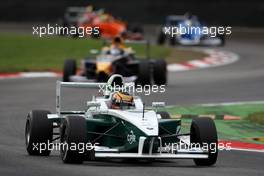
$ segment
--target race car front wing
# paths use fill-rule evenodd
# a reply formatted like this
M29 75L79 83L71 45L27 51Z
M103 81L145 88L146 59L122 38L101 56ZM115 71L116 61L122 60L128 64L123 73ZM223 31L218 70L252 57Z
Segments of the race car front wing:
M155 140L151 140L149 151L149 153L143 153L143 148L145 141L146 138L141 136L139 140L138 151L138 153L123 153L116 151L101 150L95 150L95 158L129 158L148 159L204 159L208 158L208 151L205 151L199 148L191 149L193 150L185 149L178 149L177 151L173 152L162 152L163 148L165 148L160 145L160 152L158 153L152 153L153 141ZM161 144L161 138L159 137L157 138L160 140L160 144Z
M160 154L160 153L151 154L147 154L129 153L103 153L99 152L101 153L95 153L95 157L98 158L130 158L147 159L196 159L201 158L199 159L204 159L208 158L208 154L203 153L198 154L190 153L175 153L177 154L164 153Z

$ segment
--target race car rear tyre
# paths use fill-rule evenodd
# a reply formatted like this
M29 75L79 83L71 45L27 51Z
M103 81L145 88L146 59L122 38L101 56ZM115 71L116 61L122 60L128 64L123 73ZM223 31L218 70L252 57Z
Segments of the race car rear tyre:
M91 38L96 39L100 39L102 34L102 31L98 28L93 28L91 35Z
M170 37L169 43L172 47L173 46L177 44L176 37Z
M97 83L98 82L107 82L109 78L109 74L108 76L105 72L99 72L96 76Z
M162 119L171 119L171 117L169 113L165 111L161 111L156 113L160 115Z
M191 126L191 132L190 141L192 145L199 144L202 148L205 144L207 146L209 154L207 159L194 159L195 164L198 166L210 166L216 163L218 154L218 141L217 132L214 121L210 118L206 117L201 117L193 119Z
M64 63L63 74L63 81L65 82L69 82L70 80L70 76L72 76L76 74L77 67L76 62L74 59L67 59L67 61L66 59Z
M61 26L64 27L59 29L59 34L57 35L61 36L65 36L67 34L65 34L63 29L66 27L67 27L67 21L63 18L64 19L59 19L57 24L59 25L57 26Z
M142 86L147 85L151 85L151 70L150 63L147 61L143 61L139 63L138 72L137 84L144 85Z
M162 45L164 44L166 40L166 36L162 30L159 35L157 40L157 44Z
M66 117L61 126L60 131L60 141L63 147L60 150L60 152L61 158L64 163L75 164L82 164L85 158L85 151L83 150L79 147L77 147L82 145L82 146L86 144L86 122L85 118L78 116L70 116Z
M132 32L135 33L139 33L143 34L144 32L143 28L141 26L137 25L138 26L134 26L132 29Z
M218 45L220 46L224 46L225 44L225 35L219 35L219 37L221 41L222 42Z
M167 81L167 66L166 61L161 59L162 60L158 60L154 62L153 69L153 79L155 84L158 85L166 85Z
M50 121L47 117L47 115L51 113L50 112L45 110L34 110L30 112L29 112L27 117L25 131L25 137L26 149L29 155L44 156L49 156L51 151L49 149L48 144L51 144L52 142L53 130L53 126L52 121Z

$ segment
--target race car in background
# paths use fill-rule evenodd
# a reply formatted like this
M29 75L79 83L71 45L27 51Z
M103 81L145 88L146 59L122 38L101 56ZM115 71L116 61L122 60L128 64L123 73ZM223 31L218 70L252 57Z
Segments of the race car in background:
M223 35L219 35L213 36L209 34L204 34L198 31L201 29L201 31L203 27L208 27L204 25L198 20L197 16L187 13L184 15L170 15L166 17L165 24L163 28L161 30L158 36L157 43L160 45L164 44L168 39L170 45L181 45L186 46L191 45L191 46L195 45L216 46L223 46L225 43L225 36ZM183 34L178 33L177 35L173 36L169 35L171 34L166 35L165 28L166 27L176 27L180 30L180 26L183 27L191 29L193 26L194 28L188 32Z
M213 119L206 117L193 119L191 123L190 132L185 133L181 132L181 119L172 119L167 111L161 110L165 106L165 102L152 102L152 108L146 108L141 98L128 91L133 84L125 83L121 75L112 75L106 83L93 83L57 82L56 97L56 113L51 114L48 110L33 110L29 112L26 121L25 133L26 149L29 155L38 156L49 156L51 152L50 147L42 147L54 144L59 144L60 157L64 163L75 164L81 164L85 161L91 161L99 159L142 159L152 161L156 159L193 159L196 166L210 166L216 163L218 155L218 140L216 128ZM99 88L103 88L103 95L99 97L93 96L92 100L86 102L86 106L80 111L69 110L65 111L62 106L62 88ZM116 90L117 86L123 89Z
M82 7L68 7L65 12L63 18L59 20L59 25L63 27L69 27L67 28L73 27L77 27L80 19L85 13L86 12L86 8ZM61 35L65 34L61 32Z
M77 73L77 65L75 59L68 59L64 61L63 78L63 82L76 81L74 82L87 81L104 82L113 74L119 74L123 76L126 80L130 81L134 81L139 84L144 85L150 85L153 83L157 85L165 85L167 82L167 62L163 59L148 59L149 56L148 51L149 46L148 42L145 42L146 46L146 59L138 59L135 57L135 53L133 49L129 47L125 47L123 40L119 37L116 37L113 42L109 47L103 47L102 51L94 58L86 58L81 61L81 67L79 73Z
M98 32L94 32L90 37L97 38L112 39L116 36L122 36L124 39L129 40L142 40L144 39L143 32L143 28L137 25L133 27L131 27L124 21L115 17L108 13L105 13L103 9L95 10L94 10L92 6L87 6L89 7L68 7L65 12L64 17L61 23L64 27L68 27L75 26L73 27L94 28L98 28L99 34Z

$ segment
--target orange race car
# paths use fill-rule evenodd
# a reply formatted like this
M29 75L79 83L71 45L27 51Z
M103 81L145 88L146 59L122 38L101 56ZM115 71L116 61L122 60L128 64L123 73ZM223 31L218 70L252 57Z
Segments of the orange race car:
M82 28L92 27L93 29L98 26L99 30L99 34L98 35L94 35L92 36L96 38L101 37L107 39L112 39L117 36L123 36L121 37L127 40L143 40L143 30L139 27L135 27L130 30L129 31L127 23L121 20L117 19L110 14L106 13L102 9L97 11L94 11L92 7L88 6L85 13L84 12L82 16L78 22L78 27L84 27Z

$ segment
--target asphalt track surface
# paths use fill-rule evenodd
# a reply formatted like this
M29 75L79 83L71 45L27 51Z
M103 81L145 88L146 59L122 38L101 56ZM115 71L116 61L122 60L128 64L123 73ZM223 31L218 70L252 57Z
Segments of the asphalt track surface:
M82 165L64 165L58 156L58 152L53 152L50 157L38 157L28 156L25 150L24 139L24 130L26 114L32 109L48 109L54 112L55 108L55 82L56 78L31 78L29 79L20 79L0 80L0 110L1 114L0 129L0 175L23 175L27 176L36 175L73 175L112 176L121 175L132 176L141 175L145 176L172 175L206 175L210 176L225 175L264 175L264 153L260 153L236 151L228 151L220 152L217 164L213 167L196 167L191 160L167 160L157 161L153 163L124 161L102 161L86 162ZM166 101L168 105L179 104L214 103L219 102L264 100L264 51L263 53L264 43L263 38L248 38L234 39L228 42L224 49L238 53L241 56L239 61L230 65L213 68L183 72L169 73L169 84L165 94L157 94L144 97L145 102L148 104L152 101ZM84 92L84 90L75 94L71 89L67 94L68 100L65 106L82 106L74 104L81 98L89 98L95 91Z

